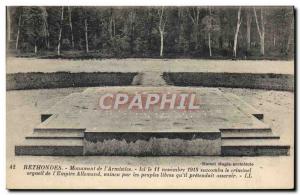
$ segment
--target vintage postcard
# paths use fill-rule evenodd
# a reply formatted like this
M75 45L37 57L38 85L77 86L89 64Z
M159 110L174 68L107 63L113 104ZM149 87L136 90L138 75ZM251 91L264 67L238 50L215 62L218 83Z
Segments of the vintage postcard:
M6 149L7 189L212 189L294 189L295 132L294 117L295 88L294 55L295 41L294 6L159 6L147 7L65 6L6 6Z

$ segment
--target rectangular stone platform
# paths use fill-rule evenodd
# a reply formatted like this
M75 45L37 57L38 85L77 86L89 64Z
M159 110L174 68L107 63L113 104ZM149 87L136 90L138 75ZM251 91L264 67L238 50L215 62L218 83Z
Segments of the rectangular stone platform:
M288 155L289 146L279 142L279 136L273 134L271 128L262 122L263 114L233 94L224 94L216 88L159 87L103 87L99 88L88 88L84 92L71 94L47 111L41 114L41 124L34 128L33 134L26 137L25 143L20 144L15 147L15 155L115 155L148 156L193 155L230 155L234 156L247 155ZM199 100L199 110L193 111L160 110L156 107L151 111L138 112L130 110L99 110L99 99L103 94L110 93L114 94L119 92L130 94L142 93L194 93Z

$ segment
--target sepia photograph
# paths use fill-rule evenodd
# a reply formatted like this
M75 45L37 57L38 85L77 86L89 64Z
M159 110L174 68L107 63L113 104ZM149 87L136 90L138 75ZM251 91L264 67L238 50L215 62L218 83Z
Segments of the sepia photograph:
M295 8L291 6L111 6L33 6L6 6L6 188L10 190L27 189L118 189L170 190L183 189L229 190L246 189L257 190L268 189L295 190L295 85L295 50Z

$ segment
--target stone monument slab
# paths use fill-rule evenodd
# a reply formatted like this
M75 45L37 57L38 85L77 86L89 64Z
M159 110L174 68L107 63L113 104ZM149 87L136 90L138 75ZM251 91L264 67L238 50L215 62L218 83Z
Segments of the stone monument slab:
M41 114L41 124L34 128L33 134L26 137L26 143L16 146L16 155L65 155L65 150L70 150L69 155L120 155L143 156L186 155L287 155L290 147L279 142L279 136L273 134L271 128L262 122L263 114L233 94L225 94L215 88L164 87L98 87L96 88L88 88L84 92L71 94L45 112ZM99 103L104 95L107 101L104 110ZM172 94L176 94L174 106L168 100L172 99ZM194 95L193 105L187 103L189 97L191 101ZM177 94L187 94L185 99ZM130 104L136 106L130 108ZM167 94L164 101L164 94Z

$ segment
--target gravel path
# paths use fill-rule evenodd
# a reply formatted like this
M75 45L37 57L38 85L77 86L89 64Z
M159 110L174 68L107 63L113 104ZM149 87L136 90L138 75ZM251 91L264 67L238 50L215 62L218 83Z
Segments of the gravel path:
M165 81L162 77L163 72L145 72L137 74L133 80L132 85L150 86L165 86L167 85Z
M286 74L294 74L294 61L275 61L261 60L257 61L253 60L239 60L235 61L231 60L217 60L195 59L163 59L165 60L157 59L124 59L84 60L49 59L19 58L8 57L6 71L7 73L28 72L56 72L60 71L75 72L147 72L151 71L158 72L220 72L243 73L263 73Z

